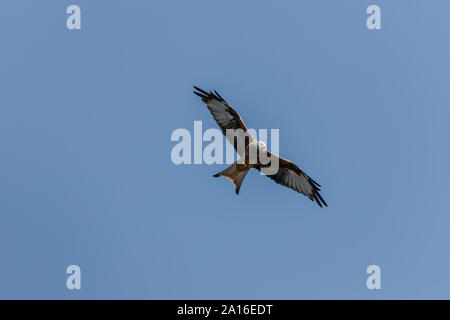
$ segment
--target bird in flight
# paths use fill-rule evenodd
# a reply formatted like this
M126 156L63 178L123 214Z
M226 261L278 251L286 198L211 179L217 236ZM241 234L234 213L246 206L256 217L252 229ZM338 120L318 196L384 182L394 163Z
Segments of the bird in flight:
M227 139L233 146L241 158L226 169L214 175L214 177L219 177L223 176L231 180L235 187L236 194L238 194L242 183L246 175L251 168L257 169L276 182L306 196L311 200L316 202L320 207L327 206L327 204L319 193L321 186L311 178L295 164L288 160L271 153L265 146L264 142L258 141L251 135L240 116L231 105L226 102L216 91L209 93L195 86L194 87L194 93L202 99L220 128ZM267 174L263 171L270 165L263 163L258 155L255 161L249 161L249 155L252 150L257 150L269 158L275 158L278 162L278 170L274 173ZM239 143L239 135L228 135L229 130L243 132L245 136L240 140L244 143Z

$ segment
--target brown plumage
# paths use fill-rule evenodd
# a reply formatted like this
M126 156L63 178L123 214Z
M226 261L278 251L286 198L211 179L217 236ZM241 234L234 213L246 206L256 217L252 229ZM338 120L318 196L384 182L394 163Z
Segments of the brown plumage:
M260 147L259 143L250 133L239 115L216 91L209 93L195 86L193 87L198 91L194 91L195 94L201 97L224 134L244 161L236 161L231 166L215 175L214 177L224 176L232 181L235 187L236 194L238 194L242 183L246 175L252 167L260 171L267 167L271 164L262 164L258 157L256 164L250 164L248 160L248 151L250 146L255 146ZM279 167L277 173L265 175L277 183L278 183L306 196L311 200L316 202L320 207L328 205L319 193L321 186L295 164L264 149L268 157L277 157L279 162ZM245 142L243 146L238 146L238 141L241 136L227 137L227 130L233 130L242 131L245 136Z

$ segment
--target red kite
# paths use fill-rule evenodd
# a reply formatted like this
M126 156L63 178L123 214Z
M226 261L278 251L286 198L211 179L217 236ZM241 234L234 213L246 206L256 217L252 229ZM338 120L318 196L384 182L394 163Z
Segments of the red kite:
M236 194L239 194L240 187L246 175L251 168L261 171L268 167L270 164L264 164L258 155L256 162L250 162L248 157L250 148L256 148L264 153L268 157L276 158L279 164L277 172L273 174L265 174L270 178L276 182L306 196L311 200L316 202L320 207L328 205L319 193L321 186L304 172L295 163L276 155L267 150L264 143L255 139L249 132L242 119L232 106L227 103L216 91L209 93L195 86L193 87L197 90L193 92L200 97L210 111L213 117L221 129L223 133L241 157L241 161L234 162L230 167L214 175L214 177L218 177L223 176L231 180L235 187ZM228 130L245 132L244 145L240 146L238 141L240 137L227 135Z

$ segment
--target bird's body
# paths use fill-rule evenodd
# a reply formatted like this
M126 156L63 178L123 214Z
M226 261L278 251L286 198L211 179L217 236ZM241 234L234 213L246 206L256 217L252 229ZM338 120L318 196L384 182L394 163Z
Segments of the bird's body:
M234 146L240 157L240 159L224 170L214 175L214 177L224 176L232 181L235 187L236 194L238 194L242 183L246 175L250 169L254 168L260 171L277 183L285 186L295 191L303 194L313 201L316 201L320 207L328 205L319 193L321 186L300 169L297 165L290 161L271 153L262 141L257 141L250 133L239 115L216 91L209 93L195 86L193 87L197 90L193 92L202 98L202 101L206 103L208 108L227 139ZM263 161L262 157L266 158L275 159L278 165L275 172L266 173L270 165L267 161Z

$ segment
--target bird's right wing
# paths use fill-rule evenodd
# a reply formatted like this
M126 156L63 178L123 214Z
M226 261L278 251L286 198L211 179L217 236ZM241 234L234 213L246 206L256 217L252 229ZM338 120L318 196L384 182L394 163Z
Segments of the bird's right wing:
M242 156L248 144L254 140L255 140L248 130L239 114L215 91L209 93L195 86L193 87L198 91L194 91L195 94L202 98L202 100L207 106L213 117L230 143L231 143L240 156ZM243 150L239 150L238 139L244 139L242 146ZM227 135L227 130L233 130L235 136ZM246 136L242 136L243 133Z

